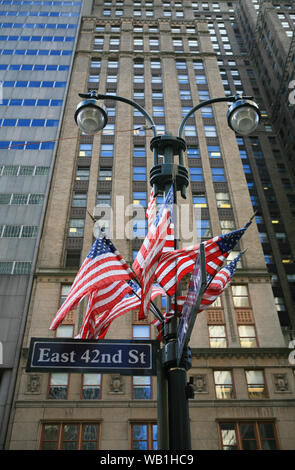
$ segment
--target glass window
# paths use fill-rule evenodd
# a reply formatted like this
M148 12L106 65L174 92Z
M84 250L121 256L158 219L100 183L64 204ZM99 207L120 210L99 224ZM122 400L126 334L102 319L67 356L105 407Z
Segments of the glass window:
M151 377L149 376L133 376L132 380L132 384L134 386L132 387L133 399L151 399Z
M133 339L150 339L150 326L148 325L133 325L132 328L132 333Z
M98 180L101 181L112 181L112 169L110 168L101 168L99 171L99 175Z
M85 399L97 399L101 398L101 374L93 373L85 373L82 377L83 382L82 385L82 398Z
M238 329L240 342L241 347L257 347L257 344L256 333L254 325L238 325Z
M143 238L146 236L147 226L147 221L145 220L139 219L135 219L137 220L133 220L133 236L137 238Z
M84 226L85 220L83 219L70 219L69 226L69 231L68 235L71 237L83 237L84 233Z
M142 424L139 423L131 425L132 435L132 449L137 450L157 450L157 424L148 423Z
M221 158L221 154L220 147L218 146L208 146L208 150L209 158Z
M224 325L209 325L209 339L210 347L215 348L223 348L227 347L227 343L225 327Z
M200 152L198 148L194 147L188 147L187 150L187 154L188 158L199 158L200 156Z
M207 203L206 194L204 193L199 193L197 194L193 194L193 203L195 207L207 208L208 207Z
M230 399L234 398L233 387L232 379L232 375L230 371L214 371L214 378L215 386L216 398L219 399Z
M192 182L199 182L203 181L203 177L202 168L197 167L195 168L191 167L193 168L188 169L190 170L190 178Z
M133 181L146 181L146 167L142 167L134 166L133 169Z
M214 182L222 182L226 181L225 176L224 168L211 168L212 174L213 183Z
M92 144L80 144L79 151L79 157L91 157L92 153Z
M148 206L147 205L147 203L146 192L142 192L134 191L133 194L133 204L136 205L140 205L144 207Z
M217 207L220 208L231 208L229 193L221 193L219 192L215 194L216 198Z
M266 398L266 391L263 371L255 370L247 370L246 373L246 378L248 389L249 398L251 399L255 399Z
M246 285L232 285L231 287L232 291L234 306L237 307L249 307L248 289Z
M212 236L211 228L209 219L203 219L199 220L199 218L196 222L196 224L197 236L200 238L207 238Z
M87 193L85 192L74 192L72 202L72 207L86 207L87 203Z
M67 397L68 381L68 374L58 372L60 373L51 373L50 376L48 395L48 399L66 399Z

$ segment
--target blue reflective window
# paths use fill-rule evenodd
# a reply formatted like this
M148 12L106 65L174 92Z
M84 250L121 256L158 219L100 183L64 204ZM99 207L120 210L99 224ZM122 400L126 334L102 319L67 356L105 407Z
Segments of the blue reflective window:
M28 85L28 81L17 81L16 83L16 87L27 87Z
M25 41L30 41L31 40L31 36L26 35L24 36L20 36L20 40ZM17 38L18 40L18 37Z
M46 149L46 150L50 149L49 150L54 148L54 142L45 142L41 143L41 148L42 150Z
M12 55L13 53L13 49L5 49L2 51L2 55Z
M34 99L24 99L23 104L25 106L35 106L36 102L36 100Z
M59 122L58 120L50 119L48 119L46 123L46 127L57 127Z
M8 141L0 141L0 149L8 149L9 147L10 142Z
M24 49L16 49L15 51L15 55L24 55L26 54L26 50Z
M18 64L10 64L9 69L10 70L20 70L20 67L22 67Z
M55 82L52 81L43 81L42 83L42 87L53 87L53 83Z
M0 70L7 70L8 66L9 65L0 64Z
M28 36L29 39L25 39L28 40L40 42L42 38L41 36L32 36L30 37Z
M49 55L55 55L60 56L61 55L61 51L59 50L51 50Z
M8 36L6 35L0 35L0 40L4 40L2 41L7 40Z
M190 177L191 181L203 181L203 179L202 168L196 167L194 168L190 168Z
M19 127L23 127L30 126L30 124L31 120L29 119L19 119L18 121L18 125Z
M39 144L40 146L39 142L35 143L37 142L27 142L26 145L26 149L29 150L39 149Z
M38 53L38 55L47 56L48 56L50 51L46 50L39 50Z
M34 70L45 70L45 65L40 64L36 64L35 66L34 64Z
M12 141L11 144L10 148L16 150L20 150L24 149L25 142L23 141Z
M16 119L4 119L3 122L3 124L1 125L6 126L15 126L16 122Z
M22 66L22 70L31 70L33 69L33 65L31 64L23 64Z
M66 82L55 82L55 87L57 88L61 88L66 86Z
M50 105L53 106L62 106L63 100L51 100L51 101Z
M63 52L62 50L62 55L66 56L67 55L72 55L72 51L70 50L64 50Z
M37 52L37 50L30 49L26 51L26 55L37 55L38 50Z
M32 122L32 127L44 127L45 123L45 119L33 119Z
M9 104L9 100L7 99L2 99L2 101L0 101L0 105L8 106L7 105Z
M30 81L29 83L29 87L39 87L41 86L41 82L39 81Z
M37 100L37 106L48 106L49 104L49 99L41 99Z
M12 106L21 106L22 102L22 99L11 99L9 105Z
M223 168L211 168L213 181L216 182L220 182L225 181L225 177L224 170Z
M14 87L15 81L4 81L3 83L3 87Z
M67 65L59 65L58 70L62 71L66 71L69 70L69 66Z
M59 68L58 67L57 65L47 65L46 68L46 70L51 71L55 71Z

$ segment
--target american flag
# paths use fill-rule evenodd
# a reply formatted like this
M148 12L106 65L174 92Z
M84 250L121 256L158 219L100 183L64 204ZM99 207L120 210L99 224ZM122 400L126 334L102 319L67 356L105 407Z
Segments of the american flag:
M208 309L229 285L233 277L239 261L241 257L242 253L239 253L233 260L216 273L206 289L203 295L198 313ZM177 316L181 315L183 306L187 297L182 296L177 298ZM164 314L166 324L175 314L174 305L172 310ZM159 332L161 331L161 323L156 319L151 323L157 328ZM160 332L157 339L161 339L161 334Z
M101 237L96 239L92 246L90 251L80 268L78 272L68 295L65 301L56 314L49 328L55 330L65 317L70 310L82 300L82 298L99 289L104 289L115 282L133 279L135 275L121 255L116 249L110 240L105 237ZM111 296L115 293L110 289ZM112 297L112 301L115 299Z
M82 339L84 330L87 331L88 327L88 322L93 323L93 319L98 315L106 312L111 310L122 298L129 294L133 293L133 291L129 284L124 281L116 281L109 285L104 288L93 291L90 295L82 326L80 331Z
M131 311L140 307L141 301L141 287L137 285L133 287L135 293L128 294L112 309L99 316L94 316L91 320L91 322L87 324L87 328L82 329L81 328L79 338L99 339L103 339L105 336L112 322L117 318ZM151 300L153 300L160 295L164 295L163 289L159 286L155 284L152 288Z
M154 195L154 191L152 188L150 195L150 197L148 205L146 212L146 216L148 220L148 227L150 228L151 225L156 217L157 205L156 197ZM166 240L163 249L163 253L174 250L175 247L174 242L174 225L173 220L171 220L167 232Z
M175 294L179 281L187 274L193 270L195 264L196 258L199 254L199 244L192 247L188 247L164 253L161 258L156 270L156 278L158 282L164 289L169 296ZM225 260L228 257L229 253L235 246L247 229L251 223L251 219L243 228L233 231L223 235L220 235L208 240L204 242L205 248L206 268L207 272L210 276L214 276Z
M173 185L165 198L164 203L152 224L140 249L137 254L132 266L142 287L141 300L142 298L139 315L139 319L146 318L149 310L151 298L152 287L154 280L156 271L166 240L168 229L171 221L173 202L174 202Z
M156 199L154 195L154 191L152 187L151 191L147 209L146 212L146 216L148 220L148 227L149 229L154 220L156 215Z
M241 257L241 252L238 255L218 272L216 274L210 282L203 295L199 311L200 312L207 309L221 294L229 285L233 277L239 261Z

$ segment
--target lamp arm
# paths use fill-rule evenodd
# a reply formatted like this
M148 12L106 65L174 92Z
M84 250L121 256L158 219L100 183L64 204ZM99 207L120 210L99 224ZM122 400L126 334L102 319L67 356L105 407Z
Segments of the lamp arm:
M92 92L88 94L79 94L80 97L85 98L93 98L97 100L104 100L109 99L107 100L119 101L130 105L140 111L148 121L150 123L153 133L154 137L158 135L157 134L156 126L152 118L146 110L140 105L134 101L130 99L116 95L107 95L94 92Z
M247 96L245 97L238 94L232 96L215 98L204 101L198 104L194 107L186 114L181 123L179 127L178 133L178 137L182 137L183 129L189 117L201 108L217 102L234 102L240 99L249 99L253 98Z

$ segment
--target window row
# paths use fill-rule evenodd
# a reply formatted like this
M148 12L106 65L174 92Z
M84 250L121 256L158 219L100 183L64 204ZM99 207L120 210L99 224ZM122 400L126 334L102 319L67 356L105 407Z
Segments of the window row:
M35 142L37 141L0 141L0 150L50 150L54 149L55 141Z
M44 176L49 174L49 167L45 166L23 165L1 165L0 163L0 176Z
M10 23L4 22L6 23L0 23L0 28L14 28L12 29L18 28L39 29L76 29L78 25L67 23L69 24L63 23L58 24L52 23Z
M14 225L0 225L0 238L36 238L38 230L38 226L34 226Z
M234 381L234 371L225 369L221 370L212 370L212 375L215 398L219 400L226 400L238 398ZM245 378L245 382L248 394L248 398L252 400L268 398L268 391L265 379L264 370L252 370L244 369ZM86 373L81 375L80 399L87 400L97 400L102 398L102 374L96 373ZM56 372L50 374L47 393L47 399L52 400L65 400L68 398L69 384L69 379L70 375L67 373ZM131 399L137 400L148 400L152 399L152 378L149 376L130 376L131 388Z
M219 448L223 450L279 450L278 437L276 427L273 421L269 420L260 421L248 420L233 421L224 419L216 424L216 433L218 437L219 444ZM91 421L82 423L76 422L49 422L42 423L41 434L39 450L97 450L100 446L99 437L101 433L102 424ZM154 422L130 422L130 448L133 450L157 450L158 446L158 425Z
M11 118L1 119L0 117L0 126L3 127L57 127L59 123L59 120L53 119L27 119L21 118L17 119Z
M43 204L44 199L44 195L42 194L35 194L13 193L12 194L6 193L0 193L0 204L3 205L38 205Z
M19 35L21 36L15 35L0 35L0 41L28 41L35 42L33 41L40 42L73 42L75 39L75 37L71 36L35 36Z
M5 275L17 275L30 274L31 270L31 262L23 261L0 261L0 274Z
M79 18L80 14L79 12L71 12L55 11L57 12L51 11L35 11L15 10L1 11L0 9L0 16L23 16L44 17L75 17Z
M0 49L0 55L15 55L46 56L67 56L72 55L72 50L60 50L54 49L50 50L44 49Z
M11 70L34 71L68 71L69 69L69 65L40 64L0 64L0 70L8 70L13 71Z
M80 6L82 2L75 1L71 1L67 0L63 1L53 0L0 0L0 4L7 5L31 5L36 6L34 5L45 6Z
M7 106L47 106L45 107L52 106L62 106L63 102L63 100L59 99L20 99L12 98L10 99L4 99L0 101L0 105Z
M17 87L28 88L62 88L66 87L66 82L64 81L36 81L20 80L22 81L16 80L18 81L3 81L2 84L3 88L8 87L12 87L19 88Z
M94 450L99 449L100 423L90 422L86 423L42 423L40 444L39 449L42 450ZM157 423L136 423L131 423L131 449L138 450L157 450L158 446Z

